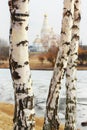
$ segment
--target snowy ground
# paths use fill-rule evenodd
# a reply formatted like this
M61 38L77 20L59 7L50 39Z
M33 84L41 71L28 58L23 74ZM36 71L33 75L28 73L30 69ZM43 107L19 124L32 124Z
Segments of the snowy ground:
M32 70L34 71L31 71L33 83L34 94L35 96L35 101L36 115L40 116L44 116L45 110L45 104L49 87L50 80L52 76L52 71L38 71ZM78 78L77 87L77 102L78 100L77 109L77 126L81 128L81 130L87 130L87 127L82 127L80 126L81 122L86 121L87 121L87 71L78 71L77 74L77 80ZM3 102L14 103L14 98L12 83L9 70L7 69L0 69L0 101ZM60 94L60 109L59 109L60 111L59 116L61 121L64 122L65 114L65 87L64 82L63 80L62 88Z

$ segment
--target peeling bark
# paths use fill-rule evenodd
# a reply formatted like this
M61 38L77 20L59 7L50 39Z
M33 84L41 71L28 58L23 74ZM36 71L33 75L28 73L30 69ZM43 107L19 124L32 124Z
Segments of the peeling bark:
M70 47L71 39L71 34L72 28L71 30L73 23L73 18L74 4L74 0L64 0L64 8L63 17L61 33L61 45L60 45L58 54L56 62L54 69L53 77L52 77L49 88L49 91L46 104L46 112L44 121L43 130L59 130L60 120L59 122L58 113L58 107L59 97L59 93L61 86L61 82L63 77L66 70L67 63L70 51Z
M65 124L65 129L63 130L77 130L76 125L76 87L77 87L76 83L77 79L76 74L77 68L76 70L77 65L78 51L79 38L80 32L79 33L80 29L79 30L80 26L79 28L80 24L80 0L75 0L74 9L74 17L72 29L72 38L70 48L70 55L68 61L66 75L66 109Z
M9 0L9 7L11 19L10 37L10 43L9 58L9 62L10 66L11 74L13 81L14 92L15 98L15 102L14 119L13 118L14 126L13 130L35 130L35 118L34 105L33 100L34 96L32 88L32 84L30 70L29 64L28 47L28 28L29 12L28 7L29 9L29 0Z

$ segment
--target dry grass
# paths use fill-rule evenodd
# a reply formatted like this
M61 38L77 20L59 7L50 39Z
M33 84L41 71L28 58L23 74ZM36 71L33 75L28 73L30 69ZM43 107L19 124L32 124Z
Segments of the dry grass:
M30 53L30 68L33 70L53 70L53 68L54 68L52 63L47 60L48 54L46 53L42 53L36 52L38 53ZM7 60L8 61L4 61L0 60L0 68L9 68L9 61ZM84 54L82 53L86 54L85 53L87 54L87 50L83 50L82 48L79 48L79 54ZM78 66L78 69L81 70L87 70L87 66ZM43 59L43 62L41 62L40 57L43 57L44 61Z
M79 47L78 52L80 54L84 54L82 53L87 54L87 50L82 49L84 48Z
M0 103L0 130L12 130L13 126L13 121L12 123L13 115L13 105L4 103ZM36 117L36 130L42 130L43 122L43 118L42 117L38 118L40 117ZM62 124L60 127L60 130L64 130L64 126Z

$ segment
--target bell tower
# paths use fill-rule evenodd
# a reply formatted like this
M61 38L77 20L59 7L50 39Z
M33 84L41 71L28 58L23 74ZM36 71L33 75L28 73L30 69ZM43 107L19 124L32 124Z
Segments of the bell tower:
M44 14L44 18L42 27L41 32L41 39L42 39L46 36L48 36L50 32L50 28L48 22L48 18L47 14Z

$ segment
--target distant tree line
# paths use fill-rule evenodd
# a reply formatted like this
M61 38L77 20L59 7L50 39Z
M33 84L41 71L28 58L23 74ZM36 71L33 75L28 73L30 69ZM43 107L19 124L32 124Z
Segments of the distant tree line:
M0 39L0 60L7 60L9 56L9 47L7 41L6 41L2 39Z
M45 53L39 56L39 60L43 63L45 59L53 65L51 66L54 66L56 59L57 54L58 52L58 48L54 46L51 46L48 51L48 52ZM9 46L7 42L8 41L3 40L5 39L0 39L0 60L7 60L9 57ZM80 66L84 65L82 66L87 66L87 51L83 51L85 52L79 53L78 58L78 65ZM79 47L84 48L82 46Z
M52 64L53 67L55 63L58 50L58 48L54 46L51 46L51 48L49 48L48 52L44 52L41 56L41 53L38 57L38 58L42 63L43 65L44 60L46 60Z
M57 57L58 49L58 48L53 46L48 50L49 51L39 56L39 60L43 63L46 58L47 60L47 61L51 63L53 67L55 65L56 57ZM87 66L87 51L83 50L83 52L77 52L79 53L78 56L78 66Z
M87 53L81 53L83 54L79 54L78 59L78 65L81 66L87 66Z

